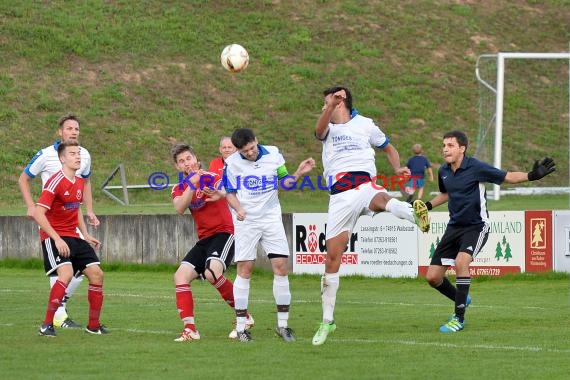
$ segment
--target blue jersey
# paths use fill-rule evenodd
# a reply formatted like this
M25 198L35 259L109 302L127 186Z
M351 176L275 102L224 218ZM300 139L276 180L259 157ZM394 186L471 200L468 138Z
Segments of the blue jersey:
M448 206L450 217L449 224L458 226L479 225L488 222L488 214L486 197L485 182L500 184L505 180L506 172L474 158L465 156L455 174L447 163L442 165L439 170L438 179L440 192L448 194Z
M417 155L412 157L408 161L406 166L410 169L411 175L416 177L423 180L426 169L431 167L429 160L425 156L421 155Z

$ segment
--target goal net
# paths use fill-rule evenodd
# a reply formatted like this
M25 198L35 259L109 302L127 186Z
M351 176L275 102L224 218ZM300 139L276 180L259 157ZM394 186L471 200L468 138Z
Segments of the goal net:
M487 191L492 199L499 200L501 194L535 194L570 193L570 176L569 172L570 148L570 53L499 53L482 55L477 59L476 74L479 85L479 128L474 156L505 170L514 171L529 171L534 160L547 156L552 157L556 163L556 172L540 181L524 183L502 190L496 184Z

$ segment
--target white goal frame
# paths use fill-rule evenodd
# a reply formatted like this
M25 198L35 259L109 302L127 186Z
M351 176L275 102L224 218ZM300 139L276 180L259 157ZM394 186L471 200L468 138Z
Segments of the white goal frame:
M494 160L493 165L498 168L501 168L502 162L502 146L503 124L504 89L505 77L505 60L510 59L564 59L568 61L569 92L570 92L570 52L564 53L544 53L514 52L502 53L500 52L496 54L485 54L478 57L476 65L476 76L478 81L496 95L495 124L494 151ZM496 58L497 71L496 76L496 89L481 77L479 70L480 60L483 58ZM500 185L493 185L493 200L500 200ZM568 158L570 163L570 116L569 118L568 128L569 130L569 139L568 143L569 149L569 154ZM570 102L569 100L568 109L570 115ZM569 170L569 179L570 177L570 168Z

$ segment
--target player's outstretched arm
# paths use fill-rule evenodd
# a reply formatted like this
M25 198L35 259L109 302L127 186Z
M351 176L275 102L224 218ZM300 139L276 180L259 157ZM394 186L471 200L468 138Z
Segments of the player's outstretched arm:
M339 107L344 99L346 99L346 93L343 89L339 91L326 97L325 100L325 104L322 109L322 112L317 121L315 131L315 135L319 140L323 140L326 136L328 132L329 126L334 110Z
M523 172L507 172L504 183L505 182L513 184L522 182L539 180L555 171L555 163L553 159L549 157L546 157L540 160L536 160L531 171L527 173Z
M316 161L312 158L307 158L300 163L297 169L293 175L288 175L282 178L283 182L282 186L286 189L290 189L294 188L295 184L300 178L308 173L316 166Z
M435 196L432 200L425 203L428 209L428 210L432 210L433 208L445 203L448 201L448 193L439 193L439 194Z
M407 167L400 167L400 157L398 151L392 144L388 143L388 145L382 149L386 154L389 162L393 169L395 174L403 176L410 176L412 171Z

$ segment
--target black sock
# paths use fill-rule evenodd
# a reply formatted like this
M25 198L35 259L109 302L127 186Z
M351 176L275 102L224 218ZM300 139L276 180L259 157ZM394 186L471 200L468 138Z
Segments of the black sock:
M440 285L433 287L437 290L442 294L451 300L455 302L456 298L456 294L457 290L456 289L451 283L447 277L445 277Z
M460 322L463 322L466 308L466 303L471 281L471 277L457 277L456 279L457 291L455 301L455 313Z

